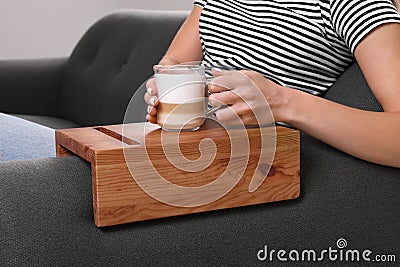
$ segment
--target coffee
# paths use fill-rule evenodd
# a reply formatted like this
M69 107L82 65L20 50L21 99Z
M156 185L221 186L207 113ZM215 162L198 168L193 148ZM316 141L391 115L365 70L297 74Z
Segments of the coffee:
M203 124L205 119L206 101L205 95L206 95L204 71L202 67L193 65L189 66L185 65L178 65L166 68L161 66L159 70L155 65L155 76L158 94L159 102L157 109L157 122L164 130L197 130Z
M205 102L203 99L198 101L194 101L187 103L176 104L172 103L166 103L160 102L158 106L157 117L157 123L165 129L176 130L194 130L201 126L204 122L205 118L204 119Z

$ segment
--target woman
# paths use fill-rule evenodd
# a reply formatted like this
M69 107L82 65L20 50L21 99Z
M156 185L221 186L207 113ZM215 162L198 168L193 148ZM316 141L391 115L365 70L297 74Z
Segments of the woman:
M380 164L400 167L400 142L396 136L400 130L400 17L396 9L397 2L389 0L361 0L269 1L234 0L204 0L196 2L190 15L177 34L160 64L169 65L201 60L203 64L225 66L239 70L256 84L268 101L275 120L288 123L316 138L356 157ZM327 91L340 75L355 59L358 63L372 91L383 108L384 112L369 112L348 107L317 97ZM244 84L232 83L227 89L212 82L209 86L210 100L228 103L246 124L257 123L251 111L243 102L258 105L257 101L251 98L252 92L241 93L242 99L234 92L242 88ZM149 80L145 99L149 106L147 119L152 123L156 122L157 107L156 88L154 80ZM226 109L220 109L216 114L218 119L222 121L227 120L229 115ZM213 74L220 80L232 73L216 69Z

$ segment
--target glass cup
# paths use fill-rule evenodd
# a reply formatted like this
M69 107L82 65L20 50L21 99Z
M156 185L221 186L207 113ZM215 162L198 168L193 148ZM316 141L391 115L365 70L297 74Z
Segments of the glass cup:
M180 64L182 65L166 66L158 65L154 66L154 75L158 93L157 122L163 130L182 131L194 131L199 129L204 123L206 117L208 92L206 90L206 80L203 66L186 64Z

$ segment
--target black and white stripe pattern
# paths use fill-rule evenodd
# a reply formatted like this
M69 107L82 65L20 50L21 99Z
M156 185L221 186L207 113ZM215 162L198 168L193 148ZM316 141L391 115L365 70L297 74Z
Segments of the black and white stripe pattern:
M203 8L200 20L200 33L204 53L203 64L207 66L225 66L237 69L246 69L258 71L268 78L282 85L316 94L322 94L335 82L337 78L353 60L353 54L357 45L367 33L383 23L400 22L400 18L390 0L310 0L306 1L284 0L205 0L194 2Z

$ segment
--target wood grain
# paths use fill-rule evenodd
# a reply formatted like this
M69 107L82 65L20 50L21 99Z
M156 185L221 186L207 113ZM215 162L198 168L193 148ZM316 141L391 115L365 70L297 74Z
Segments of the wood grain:
M162 141L161 136L168 133L161 131L158 126L141 123L95 127L56 130L57 156L65 156L75 154L90 162L92 167L93 206L96 225L100 227L158 218L271 202L297 198L300 194L300 141L299 131L282 127L276 127L276 147L263 147L262 140L275 137L275 134L268 135L255 128L246 130L247 136L241 132L227 131L215 123L208 121L198 132L181 132L177 144L174 139ZM167 183L187 188L205 187L216 181L220 175L224 173L229 164L232 178L240 172L240 163L249 158L243 174L238 182L227 194L216 200L204 205L194 205L195 195L185 194L162 184L153 190L185 203L184 207L164 203L148 195L140 185L151 186L155 185L155 172L162 176ZM201 156L210 158L210 163L201 172L189 172L178 168L167 159L164 151L175 146L188 160L195 161ZM249 142L250 150L237 153L232 159L231 142L232 138L241 143ZM249 193L249 186L255 172L265 180L255 192ZM269 153L276 152L271 166L265 162L259 162L262 148ZM211 197L233 181L228 181L209 188ZM213 153L212 145L200 152L201 142L206 138L213 141L217 152ZM169 159L179 159L179 154L174 150Z

